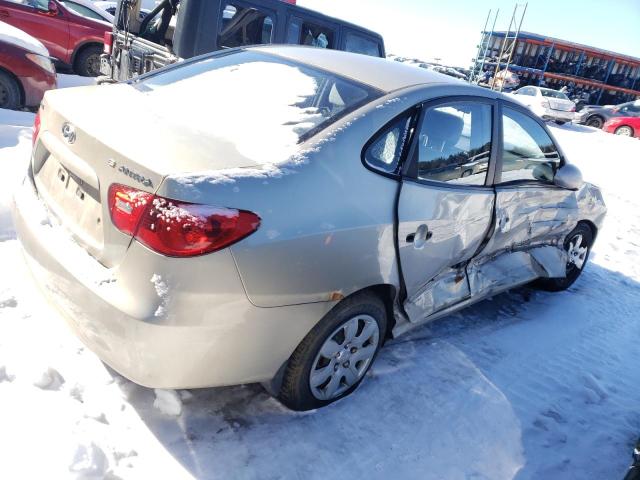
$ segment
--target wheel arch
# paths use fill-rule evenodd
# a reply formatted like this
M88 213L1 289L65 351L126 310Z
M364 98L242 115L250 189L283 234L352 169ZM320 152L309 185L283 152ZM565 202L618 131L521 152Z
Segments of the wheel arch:
M102 49L104 45L94 39L87 39L76 46L71 56L71 67L75 69L75 65L77 57L82 51L91 46L96 46Z
M22 83L18 77L12 72L8 69L1 65L0 66L0 71L6 74L15 81L18 87L20 93L20 97L21 107L25 106L26 100L26 94Z
M631 137L634 137L636 133L636 129L632 126L628 124L622 124L615 128L614 133L618 131L620 128L625 127L629 128L631 131Z

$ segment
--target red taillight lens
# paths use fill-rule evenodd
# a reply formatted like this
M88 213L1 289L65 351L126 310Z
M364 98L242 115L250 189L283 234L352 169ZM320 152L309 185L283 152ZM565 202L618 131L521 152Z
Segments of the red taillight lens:
M41 122L40 119L40 112L39 109L35 116L32 135L32 146L36 146L35 145L40 129Z
M577 111L576 110L575 104L571 109L570 111L573 112Z
M141 191L134 188L118 184L112 184L109 189L108 196L109 208L112 221L115 226L124 233L134 235L142 217L154 198L153 194Z
M103 43L104 43L103 52L104 53L108 55L110 55L112 51L113 43L113 32L111 31L106 31L108 32L104 32Z
M109 206L113 223L119 229L125 233L133 235L136 240L153 250L164 255L178 257L196 256L223 249L241 240L257 230L260 225L260 219L256 214L247 211L181 202L164 198L121 185L113 184L109 190Z

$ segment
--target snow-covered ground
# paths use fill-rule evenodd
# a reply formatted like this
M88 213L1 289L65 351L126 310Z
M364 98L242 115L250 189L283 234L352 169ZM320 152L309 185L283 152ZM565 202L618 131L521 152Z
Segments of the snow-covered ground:
M193 391L154 391L135 385L109 370L76 340L57 313L43 302L26 273L8 212L11 190L24 171L30 147L32 114L0 111L0 468L0 478L123 478L223 478L271 479L276 478L557 479L622 479L634 440L640 433L640 197L637 186L640 175L640 142L577 126L552 127L570 159L581 167L586 178L602 187L610 212L584 276L567 292L554 294L523 289L497 297L425 327L386 346L364 385L352 396L321 411L299 414L289 412L255 385ZM72 85L77 78L62 79Z

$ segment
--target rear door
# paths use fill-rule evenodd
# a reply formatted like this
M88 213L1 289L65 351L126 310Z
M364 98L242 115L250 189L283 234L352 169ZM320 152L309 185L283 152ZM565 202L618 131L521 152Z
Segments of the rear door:
M60 10L57 14L53 14L48 11L48 0L28 0L24 2L17 0L0 0L0 20L24 31L41 41L48 50L50 55L63 61L67 58L67 52L69 40L69 28L68 21Z
M501 106L500 120L502 127L501 146L496 167L495 189L496 193L495 220L489 241L468 268L469 281L472 295L486 296L517 285L526 283L540 276L560 277L565 275L566 260L563 256L562 246L565 236L578 220L578 208L576 192L558 187L553 184L553 179L562 162L562 154L541 122L534 118L526 109L510 104Z
M405 310L412 322L418 322L436 312L468 298L470 294L465 267L478 251L490 230L494 205L494 192L491 186L492 166L490 159L496 155L497 147L494 141L497 132L494 127L494 104L491 100L474 97L460 97L428 103L424 108L416 131L415 140L403 181L398 202L398 246L401 268L406 290Z
M240 0L221 1L222 14L216 43L218 48L231 48L249 45L272 44L275 40L276 22L277 16L275 10L268 9L260 3Z

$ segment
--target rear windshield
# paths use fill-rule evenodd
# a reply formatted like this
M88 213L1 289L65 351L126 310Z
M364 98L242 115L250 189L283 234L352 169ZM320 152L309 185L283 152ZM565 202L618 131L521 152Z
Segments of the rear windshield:
M218 54L144 77L132 84L150 98L152 106L162 108L163 113L171 118L188 121L205 133L239 144L251 144L266 151L269 146L295 146L350 112L378 97L382 93L370 87L325 71L263 53L242 50Z
M564 93L554 90L540 88L542 96L547 97L562 99L569 100L569 98Z

